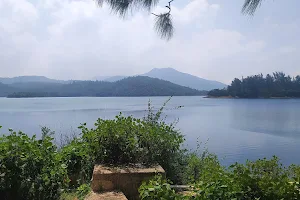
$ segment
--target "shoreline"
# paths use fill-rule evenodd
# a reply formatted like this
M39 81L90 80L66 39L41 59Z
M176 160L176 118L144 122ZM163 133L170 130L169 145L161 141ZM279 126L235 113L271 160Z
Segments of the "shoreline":
M143 96L47 96L41 97L41 96L23 97L10 97L6 96L0 97L0 98L15 99L20 99L37 98L109 98L114 97L119 98L130 97L134 98L143 97L206 97L203 95L148 95L150 96L145 95Z
M213 96L204 96L203 98L219 99L300 99L299 97L270 97L266 98L262 97L254 98L244 98L240 97L224 96L219 96L221 97Z

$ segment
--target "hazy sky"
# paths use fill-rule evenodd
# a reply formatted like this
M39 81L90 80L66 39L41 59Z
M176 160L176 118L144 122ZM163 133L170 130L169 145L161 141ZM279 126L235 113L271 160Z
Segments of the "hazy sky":
M146 12L139 12L126 18L125 20L111 14L107 6L100 8L96 6L94 0L0 0L0 77L26 75L42 75L58 79L90 79L96 76L133 75L147 72L153 68L170 67L205 78L217 80L228 83L234 78L259 73L270 73L274 71L283 71L291 75L300 74L300 23L300 0L266 0L254 17L243 16L240 11L244 0L197 0L189 1L175 0L172 11L175 28L175 36L168 42L160 39L153 30L153 17ZM156 11L160 11L167 1L161 1Z

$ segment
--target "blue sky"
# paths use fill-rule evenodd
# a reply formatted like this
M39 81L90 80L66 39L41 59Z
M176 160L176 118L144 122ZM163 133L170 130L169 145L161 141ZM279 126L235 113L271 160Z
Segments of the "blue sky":
M172 12L175 28L175 36L168 42L161 40L153 30L153 17L146 12L139 12L129 16L125 19L120 19L112 14L106 5L99 9L92 0L0 0L0 56L1 76L9 77L23 75L44 75L52 78L63 79L90 79L96 76L131 75L140 74L150 70L155 67L170 67L208 79L212 79L228 83L234 78L259 73L271 73L275 71L283 71L293 76L300 73L300 44L299 40L300 30L300 13L296 11L300 8L300 0L265 0L253 18L241 14L242 0L211 0L175 1L172 7ZM154 12L161 12L167 1L161 1Z

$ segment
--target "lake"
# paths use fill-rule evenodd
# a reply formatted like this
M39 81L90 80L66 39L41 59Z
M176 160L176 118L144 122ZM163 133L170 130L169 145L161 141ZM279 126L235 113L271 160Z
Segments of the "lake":
M167 120L171 122L179 118L177 126L186 137L186 146L190 149L195 149L197 145L197 140L203 142L202 147L207 147L209 151L216 153L222 161L222 163L227 165L236 162L243 162L247 159L251 160L276 155L281 159L284 164L300 164L300 99L210 99L199 97L173 97L169 103L166 110ZM137 117L143 117L147 108L148 99L151 99L153 105L158 109L168 97L116 97L108 98L84 97L82 98L46 98L14 99L0 98L0 123L3 127L0 131L3 134L7 134L7 129L21 130L30 135L34 133L39 135L41 126L46 126L55 131L57 139L61 135L69 135L73 133L78 133L77 127L82 123L86 122L90 128L98 117L109 119L121 112L127 115L133 115ZM177 109L173 109L177 106L184 106L183 108Z

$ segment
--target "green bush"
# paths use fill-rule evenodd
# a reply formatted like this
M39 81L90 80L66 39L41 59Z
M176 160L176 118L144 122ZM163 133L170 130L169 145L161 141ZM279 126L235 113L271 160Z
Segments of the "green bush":
M183 157L185 150L181 150L181 146L184 141L183 135L171 124L164 123L164 120L160 120L161 114L163 107L155 114L150 106L148 116L144 119L137 119L130 116L125 117L121 114L114 119L110 120L98 119L95 124L95 128L89 129L84 124L79 127L82 131L82 142L87 145L90 150L92 159L93 160L98 163L106 165L117 165L140 164L148 166L159 164L164 168L169 178L175 181L181 179L178 177L180 166L180 161Z
M94 129L88 129L84 126L81 127L83 141L87 144L89 144L96 161L105 164L124 165L122 164L139 163L149 165L155 164L163 162L173 153L180 150L180 146L183 141L183 136L165 123L152 124L139 119L134 118L130 116L125 118L121 114L112 120L108 120L98 119Z
M170 183L163 179L162 178L161 176L155 176L154 179L151 180L147 182L145 182L140 186L139 191L141 200L155 200L159 199L164 200L177 200L182 199L181 196L181 195L176 194L175 190L171 188L171 187Z
M274 157L269 160L265 159L261 159L253 162L249 161L244 165L236 163L230 167L231 172L233 175L234 181L240 186L243 193L244 199L251 199L260 198L261 200L282 199L300 199L299 183L295 179L299 179L299 175L296 170L297 168L292 168L296 171L291 170L283 166L279 161L278 157Z
M223 171L223 167L221 166L217 157L213 154L209 153L201 154L201 156L200 156L195 153L189 153L191 154L187 154L187 163L184 168L184 183L191 184L203 179L213 178L219 173Z
M91 153L89 147L86 143L82 142L80 138L76 138L67 145L62 148L60 153L62 161L63 161L65 165L66 163L68 176L70 180L69 184L69 188L73 189L76 188L82 184L85 183L89 182L91 178L94 165L94 161L91 155Z
M53 139L48 134L49 130L44 129L43 138L39 140L34 136L30 138L25 134L21 132L15 132L11 130L9 135L0 137L0 195L2 199L27 200L38 200L43 199L54 200L59 198L61 190L65 187L68 181L66 167L61 160L55 145L52 143Z
M175 195L171 189L166 186L166 182L156 178L142 185L139 190L142 198L149 200L162 199L168 200L183 199L213 200L217 199L224 200L230 200L234 199L239 200L284 200L295 200L300 199L299 171L300 167L295 165L288 167L283 167L279 160L275 157L269 160L265 159L254 161L248 161L245 165L236 163L228 168L221 167L221 166L214 156L209 155L203 159L197 158L192 155L190 166L200 166L199 175L193 177L193 178L198 177L198 179L193 179L194 182L191 196L184 196L179 194ZM171 193L170 197L167 196Z
M76 194L79 200L84 200L86 196L90 193L91 189L91 186L88 184L83 184L79 186L76 191Z

